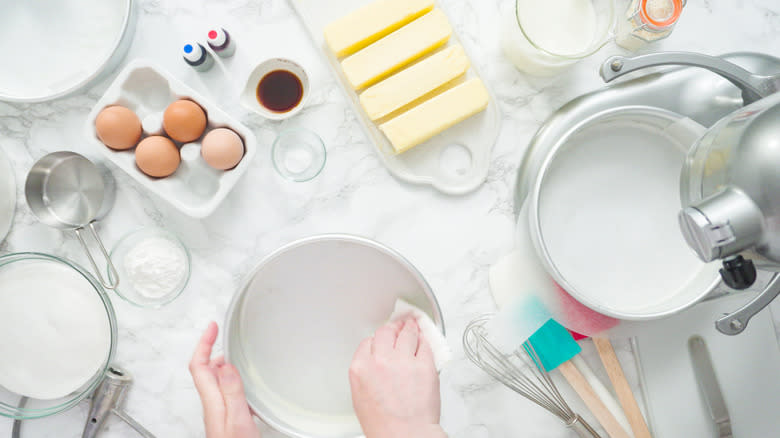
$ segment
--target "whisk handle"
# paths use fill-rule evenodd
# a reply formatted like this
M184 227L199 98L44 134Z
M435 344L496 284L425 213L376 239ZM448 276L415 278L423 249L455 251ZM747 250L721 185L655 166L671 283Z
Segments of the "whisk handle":
M576 432L580 438L601 438L601 436L582 418L577 414L575 417L567 426Z

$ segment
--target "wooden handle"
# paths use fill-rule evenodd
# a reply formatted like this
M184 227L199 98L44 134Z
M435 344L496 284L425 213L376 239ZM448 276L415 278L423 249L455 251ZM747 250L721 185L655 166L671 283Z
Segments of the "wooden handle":
M591 386L571 361L566 361L557 368L577 393L611 438L631 438L629 434L623 429L615 418L596 394Z
M652 436L626 378L610 341L605 338L592 338L599 355L617 395L619 401L627 417L632 430L636 438L651 438Z

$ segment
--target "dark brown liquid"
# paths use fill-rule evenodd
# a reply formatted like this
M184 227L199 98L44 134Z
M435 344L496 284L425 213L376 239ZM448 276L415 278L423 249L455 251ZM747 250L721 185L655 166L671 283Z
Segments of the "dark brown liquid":
M300 79L292 73L286 70L275 70L265 75L260 81L258 85L256 94L258 100L261 105L274 112L284 113L293 109L300 103L303 96L303 87Z

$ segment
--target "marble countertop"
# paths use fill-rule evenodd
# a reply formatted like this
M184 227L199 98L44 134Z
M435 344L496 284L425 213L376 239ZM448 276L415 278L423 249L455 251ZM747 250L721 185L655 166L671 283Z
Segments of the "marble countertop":
M138 227L154 225L176 230L193 254L193 274L187 290L177 301L158 311L138 309L114 298L120 331L116 361L134 374L136 380L127 400L127 411L159 437L203 437L200 404L186 367L197 338L210 320L222 321L229 302L242 279L259 259L284 243L313 234L339 232L368 236L400 251L420 269L438 295L456 359L442 375L443 424L452 437L574 437L556 419L480 375L463 357L459 334L473 316L495 309L488 287L487 269L513 247L513 192L516 172L527 144L537 128L558 106L578 95L602 86L596 67L607 55L625 52L611 44L556 78L530 78L516 71L500 52L498 25L500 14L511 7L511 0L440 0L498 97L504 118L486 183L475 192L459 197L445 196L428 187L407 185L391 177L368 142L336 82L286 0L140 0L137 30L125 62L140 57L153 59L256 132L261 148L251 167L214 215L204 220L188 219L115 168L118 190L115 207L99 227L108 246ZM780 7L775 0L750 0L742 2L689 1L678 27L670 37L650 49L676 49L714 54L750 50L780 56ZM93 146L82 137L85 116L114 77L110 78L79 94L43 104L0 104L0 147L10 156L20 182L34 161L50 151L69 149L95 157ZM279 55L299 60L311 75L312 95L303 113L281 123L262 120L239 106L237 95L253 62ZM290 183L274 173L268 150L277 132L291 126L304 126L319 133L327 144L328 162L321 176L308 183ZM8 239L0 244L0 253L38 251L65 256L87 265L75 236L42 225L30 214L19 186L16 218ZM230 30L238 44L238 52L225 68L199 74L183 63L178 54L180 45L216 23ZM64 414L25 423L23 437L79 437L88 405L84 403ZM112 418L101 436L131 438L138 436L120 421ZM617 352L626 365L634 362L626 344L620 343ZM1 421L0 435L5 436L11 422ZM629 378L636 384L637 374L629 371ZM267 430L266 437L282 436Z

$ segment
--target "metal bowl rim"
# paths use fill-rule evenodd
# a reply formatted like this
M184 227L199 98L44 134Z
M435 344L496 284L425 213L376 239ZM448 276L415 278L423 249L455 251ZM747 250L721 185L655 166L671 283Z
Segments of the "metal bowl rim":
M93 377L87 388L72 399L53 407L39 410L26 410L31 412L27 415L23 407L20 414L10 414L6 412L7 405L0 403L0 416L17 420L27 420L47 417L67 410L75 406L91 394L101 382L105 373L111 364L116 353L118 338L118 331L116 314L109 298L101 284L86 270L76 263L62 257L38 252L17 252L0 256L0 267L13 262L27 260L44 260L64 264L79 273L90 283L100 299L105 309L109 323L110 335L110 346L106 360ZM18 406L11 409L19 410Z

